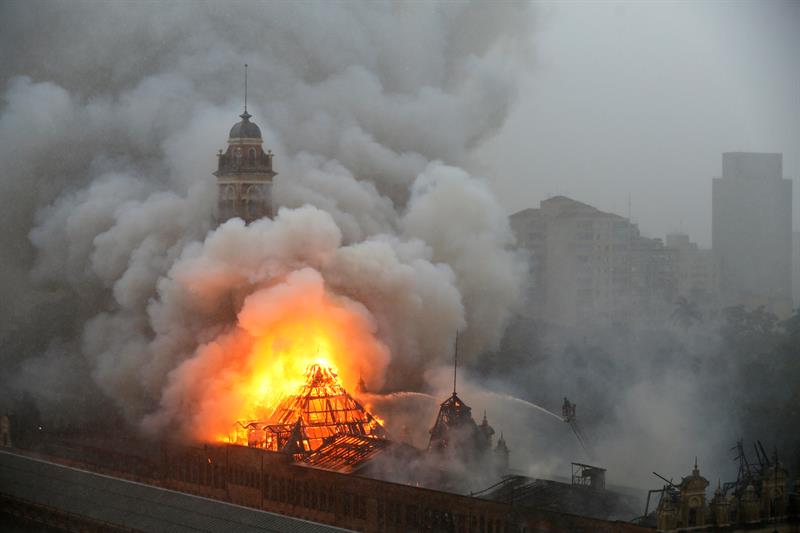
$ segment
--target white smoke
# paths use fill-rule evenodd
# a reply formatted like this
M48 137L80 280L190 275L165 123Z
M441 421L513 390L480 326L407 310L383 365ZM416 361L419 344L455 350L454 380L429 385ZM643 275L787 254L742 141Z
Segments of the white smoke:
M511 311L518 305L519 285L525 270L515 252L506 216L484 181L463 170L472 150L501 126L513 102L516 83L512 58L525 39L529 16L521 6L468 3L428 4L352 3L201 3L160 6L125 4L32 4L11 2L0 12L0 39L10 53L2 57L3 105L0 117L0 159L8 163L1 178L3 238L2 289L5 299L19 304L4 311L0 340L11 387L33 392L43 408L54 409L53 392L77 399L95 387L135 426L147 417L150 430L179 420L176 408L193 398L191 388L175 386L188 367L200 364L209 344L226 338L249 296L305 268L317 273L331 292L362 306L391 355L386 374L372 381L389 389L420 386L425 370L449 358L455 329L465 330L464 355L474 358L497 345ZM275 201L284 207L275 218L246 225L236 219L213 228L215 154L241 107L241 64L250 64L250 110L276 160Z

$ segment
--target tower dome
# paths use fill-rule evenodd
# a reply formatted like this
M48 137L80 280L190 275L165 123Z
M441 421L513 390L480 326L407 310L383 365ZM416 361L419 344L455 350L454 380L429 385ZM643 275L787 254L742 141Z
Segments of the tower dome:
M231 129L229 135L229 141L242 139L251 139L260 141L262 137L260 128L254 123L249 120L252 116L245 110L240 116L242 120L234 125Z
M249 223L260 218L273 216L272 189L273 178L277 175L272 166L273 155L271 151L265 152L262 147L263 142L260 128L250 120L251 116L247 111L247 65L245 65L245 90L244 111L240 116L241 120L230 129L227 149L218 151L218 167L214 174L217 178L218 192L218 207L217 220L221 223L231 218L238 217Z

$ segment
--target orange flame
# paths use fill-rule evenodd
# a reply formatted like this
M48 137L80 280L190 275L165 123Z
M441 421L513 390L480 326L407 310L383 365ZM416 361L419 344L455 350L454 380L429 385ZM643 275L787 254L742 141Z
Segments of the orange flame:
M190 371L182 380L190 380L201 374L201 382L191 386L201 398L196 402L200 407L192 431L198 439L209 441L234 441L234 422L244 420L266 420L284 397L294 393L305 381L305 371L313 363L334 369L346 390L355 391L360 377L375 387L380 387L389 356L387 348L375 336L375 326L370 314L360 303L327 292L319 273L307 268L290 275L284 283L252 294L246 299L239 315L239 327L226 338L200 352L197 358L202 360L204 351L217 353L208 365L195 362L202 369Z

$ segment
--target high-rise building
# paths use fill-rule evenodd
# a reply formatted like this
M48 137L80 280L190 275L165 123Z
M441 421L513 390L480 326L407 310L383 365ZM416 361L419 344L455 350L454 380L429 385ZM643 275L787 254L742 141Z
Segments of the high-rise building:
M763 306L782 317L788 316L792 308L791 294L792 288L791 262L792 244L792 183L782 177L782 154L732 152L722 154L722 177L713 179L712 232L712 247L719 266L721 305L745 305L749 307Z
M654 313L656 307L666 311L674 302L674 272L673 251L665 248L659 239L648 239L641 236L637 226L622 216L601 211L594 207L563 196L557 196L542 201L539 208L530 208L511 215L510 221L520 247L528 252L530 269L528 290L529 314L536 319L562 326L573 327L593 323L626 322L635 317Z
M794 308L800 307L800 232L793 232L792 237L793 241L792 252L793 252L792 261L792 271L793 293L793 302Z
M675 265L675 286L678 297L682 297L704 309L713 309L717 308L718 288L718 276L712 250L699 248L697 244L691 241L689 235L680 233L666 235L666 247L674 251Z

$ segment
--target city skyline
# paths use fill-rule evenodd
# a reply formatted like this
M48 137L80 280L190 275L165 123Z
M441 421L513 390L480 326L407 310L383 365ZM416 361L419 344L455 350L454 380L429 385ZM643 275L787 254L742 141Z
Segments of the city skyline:
M627 217L629 196L632 217L645 235L661 237L681 229L706 249L711 245L711 179L721 176L720 154L733 151L783 153L785 179L800 179L800 64L794 52L799 48L800 3L770 2L664 4L596 3L576 2L564 4L537 4L528 68L517 105L503 129L476 154L475 164L487 175L508 214L537 205L539 201L560 194ZM794 187L793 228L800 227L797 207L800 187Z

